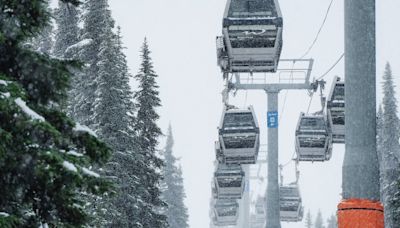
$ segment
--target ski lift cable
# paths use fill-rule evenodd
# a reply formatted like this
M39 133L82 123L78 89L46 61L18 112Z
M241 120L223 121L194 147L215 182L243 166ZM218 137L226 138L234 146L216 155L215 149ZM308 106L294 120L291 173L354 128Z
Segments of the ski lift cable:
M282 167L286 167L288 165L292 162L293 162L295 157L295 153L294 151L290 159L290 160L283 164Z
M310 54L309 53L312 49L316 43L323 28L326 22L332 5L334 1L335 0L331 0L330 4L329 5L325 15L322 23L319 29L315 38L310 46L307 50L301 57L300 59L303 59L306 55Z
M244 108L246 108L247 104L248 94L248 90L245 90L245 97L244 104ZM250 79L250 75L248 75L247 80L247 84L249 84Z
M326 72L316 79L316 81L318 81L322 79L330 73L340 62L344 57L345 55L345 53L342 53L338 59L336 61ZM311 106L314 93L313 91L310 96L310 99L307 110L307 114L308 114Z
M285 109L286 103L288 92L288 90L285 91L285 92L283 104L282 109L280 114L281 118L279 118L278 122L280 125L280 123L283 118L282 119ZM293 82L293 73L295 61L293 61L292 66L290 77L291 82Z
M343 53L338 59L325 73L320 76L317 80L319 80L323 78L331 72L344 57L345 55L345 53Z
M310 100L308 105L307 112L306 112L308 115L312 102L314 93L312 93L310 97Z

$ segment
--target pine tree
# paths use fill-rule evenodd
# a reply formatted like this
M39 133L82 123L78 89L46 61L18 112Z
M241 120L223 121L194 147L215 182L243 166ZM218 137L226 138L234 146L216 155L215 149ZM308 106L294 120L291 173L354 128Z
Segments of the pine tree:
M66 50L71 46L79 42L79 32L80 30L78 26L79 18L79 11L77 7L69 3L65 3L59 0L58 7L55 11L55 17L57 28L55 38L55 42L53 52L54 55L60 58L68 57L70 56L66 56Z
M82 60L79 55L79 51L77 50L71 51L70 49L79 42L79 32L80 30L78 26L79 18L79 12L78 7L76 7L72 4L59 1L58 3L58 7L55 11L55 19L57 26L55 37L55 42L53 50L53 55L59 58L71 58L79 60ZM73 76L70 81L70 86L68 92L68 99L65 104L62 104L62 109L66 110L68 115L73 118L75 118L74 113L74 108L77 101L77 92L79 89L80 76L82 76L82 71L74 71Z
M306 228L312 228L313 224L312 220L312 216L310 211L309 209L306 215L305 222L305 224Z
M159 98L158 86L156 82L157 75L154 70L152 61L150 55L150 51L146 39L145 40L141 52L142 63L139 72L135 77L139 83L138 90L133 94L136 101L137 113L135 125L135 130L137 134L136 141L138 148L139 161L137 169L137 175L140 179L139 195L140 199L138 207L140 208L138 216L143 227L148 228L158 227L157 228L167 227L166 216L162 215L163 208L165 207L165 203L160 198L161 192L160 187L162 176L159 171L163 166L163 162L156 154L157 150L158 140L162 133L156 122L160 118L155 109L161 106L161 102Z
M101 195L110 188L110 183L89 168L94 165L98 166L106 162L110 154L109 148L97 139L95 133L86 127L75 123L63 113L52 107L66 99L66 91L71 73L69 69L78 66L77 62L54 59L45 54L33 51L23 45L26 41L38 35L49 25L50 13L47 8L47 1L0 1L0 79L0 199L0 206L1 210L0 227L37 227L41 226L60 227L81 227L87 224L89 217L83 209L85 203L79 199L79 192L86 192L90 194ZM20 26L14 26L17 21Z
M75 86L75 102L70 107L72 116L94 128L100 139L104 140L113 150L112 158L103 171L98 171L113 180L116 185L115 197L86 197L89 202L87 209L96 219L90 224L95 227L141 227L137 217L138 205L137 191L138 187L137 168L140 160L137 156L135 143L133 94L129 85L129 74L125 55L123 54L120 33L114 34L114 21L111 16L107 0L88 0L85 5L84 26L81 41L67 48L65 53L75 55L84 62L86 66L84 70L78 74L79 81Z
M385 224L389 227L394 227L394 214L396 209L391 201L395 193L399 190L396 184L400 179L399 176L400 172L399 165L399 156L400 152L399 139L399 128L400 122L397 113L397 101L395 97L395 94L392 71L389 63L387 62L383 78L384 79L383 86L384 95L383 102L383 118L381 130L382 138L378 137L378 143L382 143L378 148L380 151L382 159L381 169L382 183L382 190L383 202L385 209Z
M337 220L337 216L335 215L331 215L331 216L327 221L327 227L325 228L336 228L338 227Z
M324 228L323 219L321 211L319 210L317 214L317 215L314 226L316 228Z
M40 33L39 33L34 37L30 39L32 41L28 44L30 44L32 49L40 53L49 55L51 54L54 43L53 36L53 30L54 28L51 20L49 20L46 26L42 29ZM46 10L50 12L51 14L51 10L47 1L42 3L45 4Z
M384 184L383 182L384 178L383 173L383 149L382 151L383 143L383 112L382 105L379 105L379 107L377 115L377 126L376 124L377 132L377 151L379 164L380 176L380 199L383 199L383 188Z
M93 127L94 121L94 105L96 98L95 92L99 83L97 77L99 70L99 62L102 61L102 56L99 55L100 49L104 38L110 34L110 30L114 27L114 22L111 16L107 0L86 0L84 7L86 13L83 16L83 26L81 39L82 45L77 45L83 49L79 51L80 60L84 62L86 67L84 69L80 78L79 76L79 89L76 93L76 102L73 108L73 115L75 119L85 124L85 125Z
M168 207L165 214L170 228L188 228L188 211L184 203L185 194L184 190L182 174L181 168L176 165L177 160L173 154L173 143L174 143L171 126L169 126L166 144L164 152L165 167L163 169L163 174L164 178L163 182L164 187L163 192L163 200L167 203Z
M103 208L107 208L106 216L110 223L110 227L135 227L139 223L133 218L137 209L137 198L136 193L137 185L136 166L138 166L137 161L135 142L133 110L134 106L132 101L133 97L129 84L129 76L127 65L126 58L122 51L122 45L120 32L116 36L109 27L102 35L100 47L97 77L96 76L97 85L95 93L96 97L93 109L94 119L93 125L99 135L114 151L111 160L107 165L105 172L108 176L113 178L117 185L117 192L116 196L110 199L104 199L100 204ZM114 211L110 210L112 207Z

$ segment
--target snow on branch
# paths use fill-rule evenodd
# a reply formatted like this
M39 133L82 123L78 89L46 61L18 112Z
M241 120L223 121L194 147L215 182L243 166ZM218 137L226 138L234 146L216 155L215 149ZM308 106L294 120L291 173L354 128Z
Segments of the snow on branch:
M41 228L49 228L47 223L43 223L45 224L42 224L38 227Z
M8 217L10 215L8 213L4 212L0 212L0 216L4 217Z
M0 85L2 85L7 86L8 84L6 81L2 80L0 80Z
M72 172L77 172L77 169L74 164L71 163L67 161L64 161L63 163L63 167L68 170Z
M100 175L88 169L83 167L82 170L82 171L84 174L98 178L100 177Z
M8 98L12 95L8 92L4 93L0 93L0 97L3 98Z
M73 130L79 132L84 132L88 133L93 136L96 137L97 137L96 133L88 127L84 125L82 125L78 123L76 123L76 125Z
M17 98L16 100L15 98L15 102L22 110L22 111L32 119L35 120L40 120L38 121L44 122L45 121L44 117L43 117L31 109L27 106L25 100L24 102L21 98Z
M91 39L83 39L83 40L77 43L70 46L66 49L65 53L69 53L78 49L81 49L86 46L91 44L94 41Z
M84 155L73 150L69 151L68 150L67 154L70 155L77 157L81 157L84 156Z

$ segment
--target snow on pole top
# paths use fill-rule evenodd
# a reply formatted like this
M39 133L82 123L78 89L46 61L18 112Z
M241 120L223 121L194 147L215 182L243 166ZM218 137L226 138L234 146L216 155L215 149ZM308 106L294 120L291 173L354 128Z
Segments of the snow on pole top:
M76 125L73 130L79 132L85 132L95 137L97 137L96 133L88 127L84 125L82 125L78 123L76 123Z
M38 120L42 122L46 121L44 120L46 119L31 109L27 106L25 101L24 101L20 98L16 98L14 102L22 109L22 111L32 119L34 120Z

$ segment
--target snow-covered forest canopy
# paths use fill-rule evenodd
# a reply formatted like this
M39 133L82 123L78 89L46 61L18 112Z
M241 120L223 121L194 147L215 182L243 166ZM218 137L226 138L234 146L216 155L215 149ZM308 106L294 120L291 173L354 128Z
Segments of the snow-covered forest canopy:
M140 51L141 64L138 72L133 76L128 68L121 36L121 28L115 26L107 0L90 0L86 1L64 0L58 2L58 8L51 9L48 1L15 1L0 1L0 186L0 227L160 227L170 227L181 228L188 227L188 215L184 200L185 196L181 169L173 153L172 127L168 131L167 147L160 150L160 140L163 135L157 122L159 118L157 108L161 106L157 82L158 76L153 66L149 44L145 38ZM135 91L130 87L131 80L136 83Z

